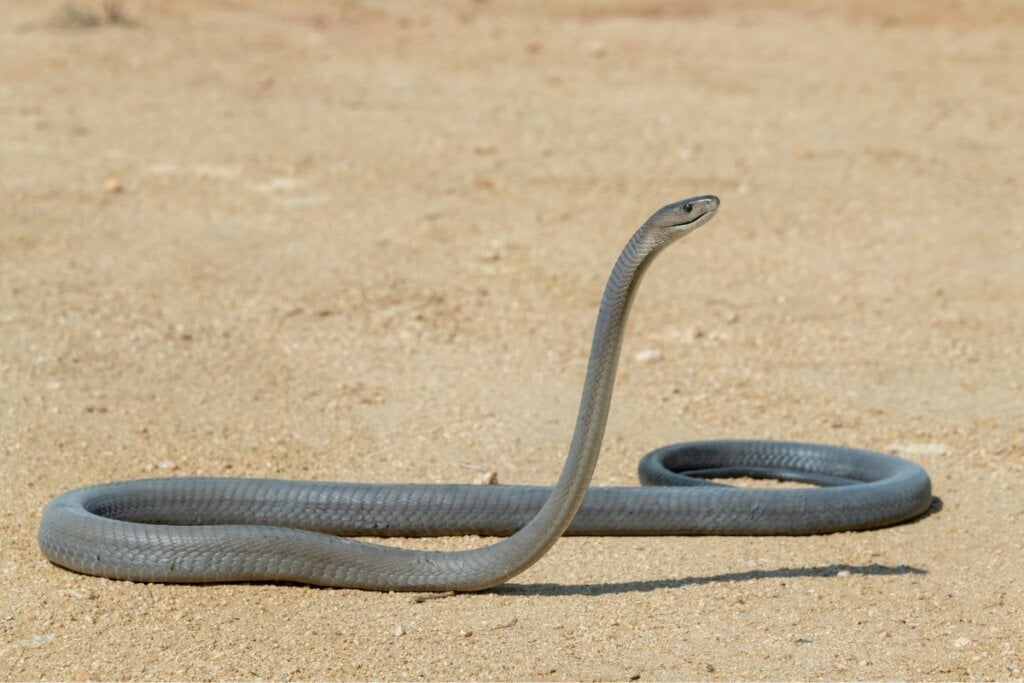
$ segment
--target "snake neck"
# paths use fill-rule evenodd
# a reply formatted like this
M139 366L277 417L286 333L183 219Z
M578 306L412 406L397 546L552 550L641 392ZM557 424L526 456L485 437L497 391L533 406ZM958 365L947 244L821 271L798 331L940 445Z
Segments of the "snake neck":
M627 319L642 277L657 254L673 240L659 239L660 235L644 226L636 232L621 252L606 285L599 309L575 428L567 458L557 483L546 502L531 521L515 534L498 543L479 550L501 556L503 561L490 566L502 567L501 575L488 577L479 585L467 589L472 590L497 585L526 569L547 552L568 527L585 496L598 460L608 417Z

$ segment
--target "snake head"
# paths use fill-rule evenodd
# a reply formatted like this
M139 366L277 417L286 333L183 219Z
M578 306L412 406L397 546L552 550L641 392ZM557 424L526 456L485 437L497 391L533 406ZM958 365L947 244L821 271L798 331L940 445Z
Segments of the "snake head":
M680 237L702 225L713 217L719 207L719 199L712 195L703 195L679 201L665 206L649 218L644 227L666 233L666 237L673 239Z

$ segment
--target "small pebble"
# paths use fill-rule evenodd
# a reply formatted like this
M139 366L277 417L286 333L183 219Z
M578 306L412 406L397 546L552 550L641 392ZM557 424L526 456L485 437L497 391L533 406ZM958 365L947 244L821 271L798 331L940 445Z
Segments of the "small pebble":
M698 340L703 338L707 335L706 331L698 327L689 327L680 336L680 341L687 344L696 342Z
M841 570L837 572L837 576L842 577L849 576L851 571L847 570Z
M396 637L402 637L405 633L404 628L400 625L395 625L392 633Z
M501 240L492 240L486 249L481 252L480 253L479 257L481 261L490 262L495 262L501 260L503 254L504 244Z
M473 480L473 484L486 485L496 485L498 482L498 477L497 472L491 471L483 472Z
M38 647L46 645L52 642L55 638L54 634L43 634L45 635L40 635L15 643L16 646L23 647Z
M459 636L462 637L470 637L474 634L472 630L460 630L459 632Z
M918 443L913 442L902 444L892 444L888 448L898 454L910 456L938 456L949 455L952 451L951 447L945 444L939 443Z
M104 192L113 194L122 192L124 188L122 181L120 179L111 177L104 182L103 188Z
M645 349L636 353L634 357L637 363L646 364L657 362L663 360L663 353L658 349Z
M953 644L956 649L962 649L970 645L972 641L966 637L961 637L956 639Z

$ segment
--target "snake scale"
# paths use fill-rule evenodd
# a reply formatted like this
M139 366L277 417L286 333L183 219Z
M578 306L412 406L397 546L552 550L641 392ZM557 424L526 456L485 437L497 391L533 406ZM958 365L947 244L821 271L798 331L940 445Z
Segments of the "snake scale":
M125 481L72 490L54 498L43 513L37 539L44 554L54 563L81 573L138 581L171 582L281 581L374 590L471 591L497 586L532 565L565 533L598 535L729 534L808 534L872 528L900 522L922 514L932 505L930 479L919 465L879 453L837 446L775 441L708 441L667 446L644 456L640 466L641 487L589 487L603 439L627 317L643 275L658 252L711 219L720 205L715 196L700 196L670 204L650 217L629 240L612 270L600 304L578 415L565 463L555 486L383 485L234 478L178 478ZM357 541L345 536L411 536L454 534L506 535L489 546L455 552L410 550ZM741 476L791 480L818 485L810 488L743 488L709 480Z

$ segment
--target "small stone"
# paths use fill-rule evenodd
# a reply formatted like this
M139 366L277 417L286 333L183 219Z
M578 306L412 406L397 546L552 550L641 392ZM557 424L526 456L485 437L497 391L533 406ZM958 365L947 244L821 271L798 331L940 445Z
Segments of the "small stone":
M953 644L956 649L962 649L970 645L972 641L966 637L960 637L955 640Z
M106 193L114 194L122 192L124 188L122 181L117 178L111 177L104 182L103 189Z
M47 645L53 641L55 637L54 634L44 634L17 642L15 645L19 647L39 647Z
M404 628L400 625L395 625L392 632L394 637L402 637L405 633Z
M645 349L636 353L634 357L637 363L648 364L660 361L663 359L663 354L659 349L655 349Z
M498 474L494 471L488 471L482 473L473 480L473 484L486 485L496 485L498 482Z
M459 632L459 636L464 638L469 637L470 637L474 634L472 630L460 630Z
M495 262L501 260L505 244L499 240L492 240L486 249L482 250L479 255L480 260L486 262Z
M888 449L900 455L913 456L942 456L951 454L952 448L946 444L922 442L922 443L911 442L903 444L891 444Z
M681 342L688 344L693 343L700 339L704 338L708 335L704 330L698 327L690 327L683 332L680 338Z
M851 572L848 570L841 570L837 572L837 576L841 577L850 576Z

